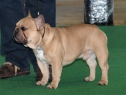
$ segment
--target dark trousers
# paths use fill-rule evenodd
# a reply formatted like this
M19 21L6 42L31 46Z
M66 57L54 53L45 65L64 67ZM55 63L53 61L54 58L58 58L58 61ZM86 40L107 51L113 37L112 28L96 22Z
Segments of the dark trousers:
M0 21L1 37L1 53L6 56L5 59L6 62L10 62L24 70L29 70L30 68L30 63L32 63L35 70L38 66L37 65L36 59L34 55L32 50L29 48L27 48L20 44L15 43L12 39L13 32L16 24L18 21L26 16L28 10L30 10L31 13L33 18L37 17L37 13L39 9L41 15L42 14L43 14L45 18L45 22L51 24L49 25L54 26L56 25L55 20L56 2L55 0L39 0L39 4L38 5L38 0L26 0L26 4L25 9L23 5L23 0L0 0Z

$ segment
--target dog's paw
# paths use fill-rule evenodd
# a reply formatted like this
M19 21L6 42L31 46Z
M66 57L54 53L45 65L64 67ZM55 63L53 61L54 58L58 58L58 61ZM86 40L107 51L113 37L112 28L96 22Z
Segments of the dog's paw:
M107 81L103 80L102 80L98 82L98 85L107 85L109 83Z
M95 78L89 77L87 77L83 80L88 81L94 81Z
M52 84L50 84L46 87L49 89L55 89L59 86Z
M41 85L45 86L47 83L47 81L40 81L36 82L37 85Z

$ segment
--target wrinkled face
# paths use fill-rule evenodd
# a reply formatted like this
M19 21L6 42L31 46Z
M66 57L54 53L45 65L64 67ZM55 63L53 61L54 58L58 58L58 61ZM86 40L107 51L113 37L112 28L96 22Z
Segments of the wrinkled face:
M13 39L18 43L20 43L24 45L34 49L35 48L36 48L39 43L41 39L41 32L37 30L39 29L36 27L38 27L36 23L36 20L31 17L27 17L22 19L16 24L16 27L13 35Z

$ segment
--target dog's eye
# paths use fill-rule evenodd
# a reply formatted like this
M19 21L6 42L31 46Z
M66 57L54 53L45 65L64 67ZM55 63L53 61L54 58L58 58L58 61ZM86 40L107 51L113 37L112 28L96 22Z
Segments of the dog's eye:
M21 29L23 31L27 30L26 29L26 28L22 26Z

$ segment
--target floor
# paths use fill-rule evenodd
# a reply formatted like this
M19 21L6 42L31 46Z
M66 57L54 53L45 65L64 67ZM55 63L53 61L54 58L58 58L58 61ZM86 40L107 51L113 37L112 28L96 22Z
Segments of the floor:
M57 7L56 5L56 25L59 26L66 26L73 25L77 24L84 23L84 0L57 0L56 3ZM126 25L126 0L114 0L114 25Z
M3 79L0 79L0 95L126 95L126 35L126 27L124 26L113 26L111 27L99 27L100 29L104 31L107 36L108 40L109 38L108 44L109 54L109 58L108 63L110 68L109 69L108 77L109 81L107 86L99 86L98 83L101 77L101 69L100 69L98 64L97 63L96 72L96 77L94 81L90 82L88 82L84 81L84 78L88 76L90 72L89 73L89 68L86 63L86 62L81 59L79 59L73 62L73 64L64 67L62 71L62 73L61 80L57 89L53 89L51 90L46 88L48 84L44 86L38 86L37 87L35 78L36 76L36 72L35 74L32 64L31 67L31 71L30 75L25 76L21 76ZM0 64L2 64L5 60L5 58L0 56Z

